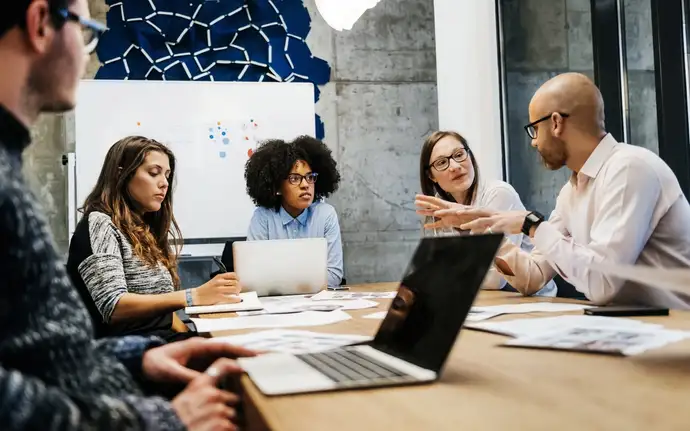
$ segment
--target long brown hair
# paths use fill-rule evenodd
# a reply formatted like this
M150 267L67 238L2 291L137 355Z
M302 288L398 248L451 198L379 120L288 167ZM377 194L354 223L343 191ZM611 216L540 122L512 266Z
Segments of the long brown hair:
M474 180L472 184L469 188L465 197L465 201L460 203L466 205L470 205L474 202L477 191L477 186L479 182L479 170L477 162L473 153L470 149L467 141L463 136L456 132L452 131L436 131L429 136L425 141L423 145L420 157L420 177L422 194L430 196L437 196L443 199L452 202L456 202L452 195L444 190L436 183L431 179L430 164L430 159L433 149L438 142L442 139L449 136L460 142L469 155L474 171Z
M96 185L85 201L82 211L86 218L92 212L96 211L104 213L110 216L114 225L125 235L132 245L135 254L145 262L153 267L161 263L170 271L175 287L179 286L179 278L176 266L179 251L178 247L182 242L182 236L173 214L172 189L175 172L175 157L171 150L159 142L140 136L130 136L120 140L109 149ZM161 152L169 158L170 174L168 179L170 186L159 210L140 215L133 209L137 206L128 191L128 185L139 167L143 164L148 153L155 151ZM171 240L175 245L175 250L171 246Z

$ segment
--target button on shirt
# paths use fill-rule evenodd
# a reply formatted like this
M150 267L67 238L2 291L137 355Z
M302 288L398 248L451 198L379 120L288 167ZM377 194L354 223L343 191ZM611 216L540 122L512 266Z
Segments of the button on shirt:
M596 303L616 302L645 304L675 308L690 308L690 297L654 289L602 275L587 268L591 262L605 262L615 264L639 264L654 267L690 267L690 207L674 174L665 162L649 150L617 142L610 134L604 137L578 173L574 174L559 194L555 208L548 221L540 224L534 235L535 250L529 255L514 248L510 254L504 258L513 272L527 277L532 289L537 289L557 273Z
M315 202L297 217L293 217L282 207L277 211L271 209L260 207L256 209L250 223L247 240L269 240L315 238L323 238L327 240L328 259L327 263L328 273L328 286L339 286L343 276L343 258L341 234L337 215L335 209L329 204L322 202Z

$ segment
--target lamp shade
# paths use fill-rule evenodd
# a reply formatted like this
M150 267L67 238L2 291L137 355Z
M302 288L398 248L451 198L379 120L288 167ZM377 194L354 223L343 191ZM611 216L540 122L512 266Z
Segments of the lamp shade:
M338 31L346 30L350 30L356 21L369 9L375 7L380 0L316 0L316 5L319 12L329 26Z

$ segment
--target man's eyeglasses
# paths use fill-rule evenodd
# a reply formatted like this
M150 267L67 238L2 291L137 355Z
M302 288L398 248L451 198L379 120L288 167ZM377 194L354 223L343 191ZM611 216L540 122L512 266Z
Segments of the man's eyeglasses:
M310 173L306 175L297 174L295 173L290 173L287 178L288 182L292 185L300 185L303 179L309 184L313 184L317 181L318 173Z
M551 113L523 127L526 132L531 139L536 139L537 135L537 131L534 126L539 123L548 120L555 113ZM559 114L561 117L566 118L570 116L566 113L554 112Z
M102 36L104 32L108 30L107 26L95 20L84 18L66 9L57 10L58 17L64 22L71 21L80 24L84 38L85 50L87 54L91 54L95 49L101 36Z
M461 163L467 159L468 155L467 150L463 149L459 149L450 156L446 156L440 157L433 162L429 166L440 172L444 171L448 169L450 165L450 159L453 159L456 163Z

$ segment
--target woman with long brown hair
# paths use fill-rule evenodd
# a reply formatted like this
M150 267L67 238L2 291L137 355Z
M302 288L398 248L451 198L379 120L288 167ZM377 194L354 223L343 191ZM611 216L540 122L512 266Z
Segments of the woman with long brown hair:
M86 200L82 209L83 215L71 240L68 261L68 272L91 313L97 337L132 334L158 335L169 340L185 337L172 330L174 311L189 305L203 305L236 301L231 295L240 292L240 285L234 273L221 274L196 289L180 290L177 269L178 248L182 241L181 234L173 214L173 197L169 187L174 182L176 162L174 155L166 146L154 140L139 136L130 136L115 143L108 152L96 185Z
M436 131L424 141L420 157L420 177L422 193L416 200L418 213L430 218L435 211L459 205L484 208L500 211L525 210L520 197L511 185L503 181L498 180L484 181L480 179L478 164L465 138L456 131ZM506 285L506 281L494 264L486 276L482 288L487 289L503 289ZM525 250L531 250L532 244L527 236L520 234L507 237L507 241ZM555 296L557 287L552 281L535 294L546 296ZM433 228L432 233L436 235L453 234L459 233L454 227ZM521 292L522 286L512 286ZM501 250L498 255L500 260Z

